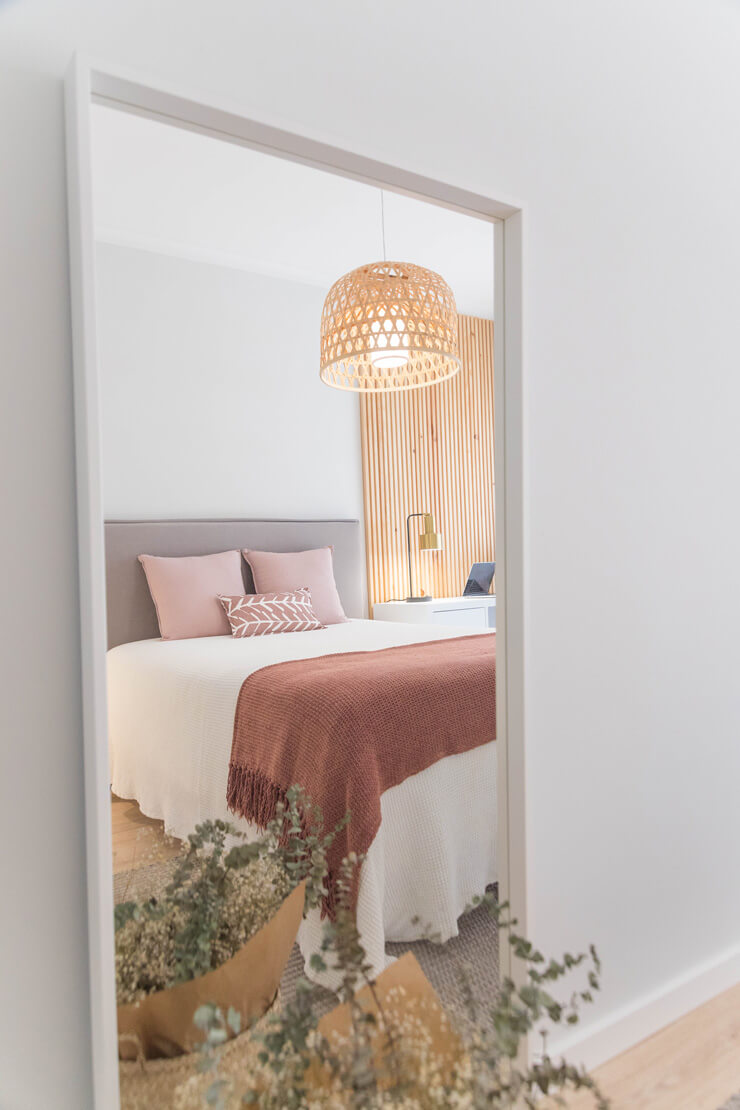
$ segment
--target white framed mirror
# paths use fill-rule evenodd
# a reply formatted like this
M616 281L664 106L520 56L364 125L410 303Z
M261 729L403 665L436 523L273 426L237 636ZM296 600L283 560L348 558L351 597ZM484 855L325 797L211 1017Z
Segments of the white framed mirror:
M421 913L434 927L456 920L476 887L495 879L525 923L524 874L522 516L521 516L521 210L275 130L196 100L77 62L67 82L92 981L97 1101L107 1107L118 1094L115 986L113 976L113 867L130 882L136 848L125 837L148 823L181 839L202 818L225 818L235 707L248 675L313 657L468 639L482 607L455 586L461 598L429 621L368 620L368 605L383 607L369 559L386 560L388 589L397 588L406 505L396 507L401 547L367 540L386 526L382 513L367 514L370 429L382 438L382 424L361 423L361 401L326 388L308 345L333 273L374 259L364 257L383 230L424 264L458 270L461 318L485 320L480 305L495 292L496 758L489 779L480 752L449 752L447 758L467 761L468 795L450 790L448 779L424 763L410 773L428 775L421 797L404 793L405 777L394 783L382 811L396 856L388 861L388 885L403 892L395 904L380 901L371 880L380 865L371 858L357 920L379 974L387 942L410 942L410 922ZM230 552L232 567L210 592L246 596L286 585L276 560L244 569L243 550L284 556L333 549L331 560L293 572L312 576L314 600L320 596L322 629L307 629L298 652L283 651L287 639L265 637L256 665L233 662L233 648L243 649L226 624L221 635L166 623L166 590L153 584L160 562L141 567L138 555L158 560L206 559ZM448 836L458 814L453 860L473 861L470 888L454 890L445 875L423 904L402 877L431 865L434 821ZM488 278L475 278L477 232L485 232L491 252ZM302 924L301 956L316 953L320 913ZM418 806L420 839L397 849L412 807ZM476 548L459 550L455 569L494 553ZM239 447L250 434L249 398L256 399L249 453ZM241 194L244 218L234 217L233 194ZM203 765L204 737L218 755ZM167 865L167 848L162 838L156 865ZM378 227L378 197L383 196L385 228ZM206 701L191 700L198 676ZM448 543L460 529L448 515ZM431 497L430 486L412 491L417 499ZM189 722L200 719L186 752ZM273 432L269 418L284 405ZM441 819L443 798L454 805Z

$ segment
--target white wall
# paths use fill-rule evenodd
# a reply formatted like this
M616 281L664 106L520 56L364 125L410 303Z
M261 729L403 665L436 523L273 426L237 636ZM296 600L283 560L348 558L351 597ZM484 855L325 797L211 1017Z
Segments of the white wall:
M325 291L313 285L106 244L98 244L97 261L105 515L112 518L235 517L362 518L361 444L358 396L326 388L319 378L319 322Z
M115 108L97 104L92 109L93 192L97 238L106 242L137 247L313 284L327 290L340 275L378 258L412 261L441 273L453 290L459 313L493 317L493 226L487 221L401 194L381 190L375 186Z
M0 191L3 226L0 355L5 387L0 462L3 475L3 760L0 844L10 857L11 912L0 914L5 995L0 1032L1 1101L11 1108L89 1106L80 714L61 78L74 47L228 101L262 119L470 188L526 202L527 730L529 877L535 939L549 950L596 940L606 964L605 990L591 1021L609 1022L733 950L740 920L740 772L738 659L740 524L737 519L740 316L740 151L740 13L724 0L622 0L621 4L539 0L493 5L461 0L451 22L449 3L383 0L351 7L336 0L304 5L215 0L207 11L193 0L130 0L126 5L30 1L6 5L0 15L0 111L3 127ZM32 616L42 586L43 622Z

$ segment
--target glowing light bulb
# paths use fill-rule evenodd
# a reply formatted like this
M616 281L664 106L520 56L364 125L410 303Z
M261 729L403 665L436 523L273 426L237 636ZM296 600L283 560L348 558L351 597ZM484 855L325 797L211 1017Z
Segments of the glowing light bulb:
M382 351L374 352L370 357L373 366L383 369L391 370L400 368L408 363L409 359L409 355L406 351L400 350L389 351L388 349Z

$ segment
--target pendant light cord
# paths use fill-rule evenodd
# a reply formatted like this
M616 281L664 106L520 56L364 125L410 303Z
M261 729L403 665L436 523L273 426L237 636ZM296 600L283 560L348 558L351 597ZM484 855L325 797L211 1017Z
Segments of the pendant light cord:
M387 261L386 243L385 222L384 199L384 190L380 189L381 213L381 224L382 236L383 258L383 262Z

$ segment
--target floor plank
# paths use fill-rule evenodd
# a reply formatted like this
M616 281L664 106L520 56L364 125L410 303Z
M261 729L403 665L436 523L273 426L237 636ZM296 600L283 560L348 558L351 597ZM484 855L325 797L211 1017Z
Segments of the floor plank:
M615 1110L717 1110L732 1095L740 1091L740 984L722 994L594 1071L594 1075ZM582 1093L567 1100L568 1110L585 1110L594 1106L591 1098Z
M174 857L180 849L181 842L165 835L163 822L149 818L142 814L136 802L111 795L111 810L113 849L113 870L115 874L154 862Z

